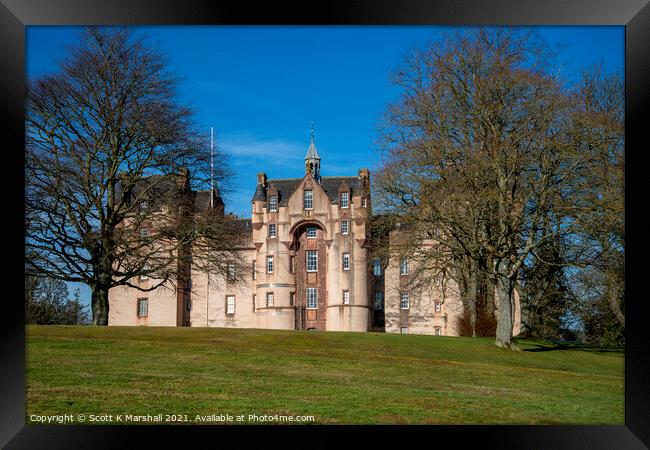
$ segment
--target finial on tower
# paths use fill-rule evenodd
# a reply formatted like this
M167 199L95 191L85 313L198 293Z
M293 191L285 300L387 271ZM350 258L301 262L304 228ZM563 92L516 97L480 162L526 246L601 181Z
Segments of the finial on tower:
M314 123L312 120L311 125L311 144L314 144Z

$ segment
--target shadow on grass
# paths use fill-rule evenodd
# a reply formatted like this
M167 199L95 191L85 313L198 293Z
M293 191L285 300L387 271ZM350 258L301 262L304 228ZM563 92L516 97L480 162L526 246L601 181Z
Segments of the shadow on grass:
M544 344L527 342L527 344L535 347L531 348L524 348L523 351L530 352L542 352L566 350L583 351L593 353L615 353L624 354L624 347L610 347L598 346L574 343L551 342L547 345Z

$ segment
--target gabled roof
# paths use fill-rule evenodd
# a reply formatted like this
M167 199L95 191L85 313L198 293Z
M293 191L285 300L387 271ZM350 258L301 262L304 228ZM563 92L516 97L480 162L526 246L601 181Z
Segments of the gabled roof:
M302 182L304 178L292 178L288 179L268 179L266 189L259 183L252 201L260 200L266 201L268 193L268 189L273 185L278 192L278 206L286 206L289 198ZM323 189L327 194L333 204L338 204L338 197L339 187L345 182L350 189L352 196L363 191L363 187L362 180L356 175L351 177L321 177L320 184Z

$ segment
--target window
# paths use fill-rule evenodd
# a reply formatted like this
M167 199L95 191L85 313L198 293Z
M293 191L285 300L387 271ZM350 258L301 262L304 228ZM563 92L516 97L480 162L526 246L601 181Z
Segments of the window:
M343 253L343 261L342 259L343 270L349 270L350 268L350 257L349 253Z
M304 209L312 209L313 207L313 192L310 190L305 190L304 193Z
M435 312L440 312L441 310L441 304L440 302L436 302L434 303L435 307Z
M148 316L148 298L139 298L137 301L137 313L138 317L144 317Z
M277 211L277 196L275 195L271 195L269 198L269 211L272 212L273 212Z
M318 298L317 288L307 288L307 308L310 309L315 309L317 308Z
M373 261L373 275L376 276L381 276L381 262L380 258L375 258Z
M401 262L400 263L400 275L408 275L409 271L409 263L407 258L402 258Z
M342 220L341 223L341 233L344 234L348 234L349 232L349 221L347 220Z
M140 212L144 212L148 210L149 207L148 202L147 200L142 200L139 205L140 211Z
M341 208L348 208L349 206L349 192L342 192L340 195L340 204Z
M295 302L295 292L290 292L290 306L294 306Z
M140 237L144 237L142 238L148 237L149 233L147 228L141 228L140 227L139 232Z
M230 295L226 296L226 314L229 315L234 315L235 311L235 296L233 295Z
M267 307L271 307L274 306L274 293L272 292L267 292L266 297L266 299Z
M256 294L253 294L252 299L253 312L257 311L256 310Z
M408 327L401 327L400 331L402 335L403 334L408 334Z
M378 310L383 309L383 293L381 292L375 292L374 297L374 309Z
M310 251L306 251L306 262L307 272L317 272L318 270L318 255L317 251L308 250Z
M148 280L149 278L147 274L140 274L139 277L140 280ZM145 272L149 270L149 268L147 264L144 264L142 268L142 271Z
M254 259L252 262L252 279L255 280L256 280L256 262Z
M350 304L350 294L349 290L343 290L343 304Z
M230 263L229 262L227 269L227 281L235 281L236 277L236 268L234 264Z
M367 199L368 198L364 197L362 199L362 207L365 208L367 207Z
M317 228L315 227L307 227L307 238L316 238L317 236Z
M295 273L295 258L294 256L290 256L289 263L290 267L290 271L291 273Z
M276 237L277 227L276 229L276 224L269 224L268 229L269 234L269 238L274 238Z
M267 273L273 273L273 256L267 256Z
M437 336L441 336L441 328L439 327L434 327L434 335Z
M407 310L409 309L409 293L407 292L402 292L400 295L400 309Z

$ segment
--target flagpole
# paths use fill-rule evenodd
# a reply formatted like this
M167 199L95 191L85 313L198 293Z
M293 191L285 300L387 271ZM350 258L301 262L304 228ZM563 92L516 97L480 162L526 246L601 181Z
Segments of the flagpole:
M213 139L213 127L211 127L211 182L210 199L210 203L211 209L214 209L214 160Z

